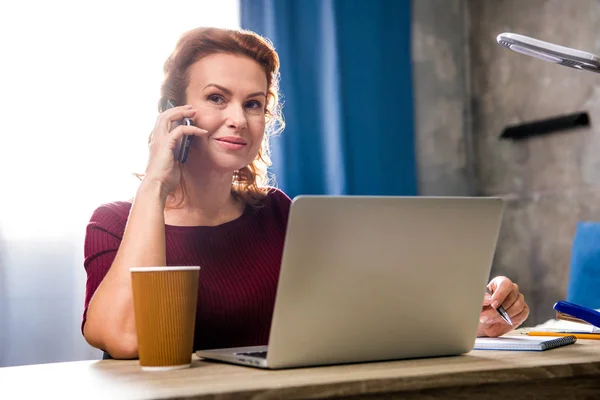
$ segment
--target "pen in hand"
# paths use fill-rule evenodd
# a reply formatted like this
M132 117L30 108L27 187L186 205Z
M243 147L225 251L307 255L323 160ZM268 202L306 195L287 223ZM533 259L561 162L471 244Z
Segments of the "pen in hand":
M501 304L496 310L505 322L512 326L513 324L508 314ZM491 295L492 295L491 291L486 287L486 292Z

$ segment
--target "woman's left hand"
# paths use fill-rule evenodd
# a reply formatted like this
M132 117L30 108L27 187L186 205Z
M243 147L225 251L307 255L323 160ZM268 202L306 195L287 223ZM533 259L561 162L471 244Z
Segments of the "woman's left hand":
M530 310L517 284L512 282L509 278L502 276L493 278L487 286L492 295L485 293L482 310L480 316L480 322L478 330L478 336L482 336L497 337L509 332L522 324L529 316ZM502 305L512 320L512 326L503 320L497 310L500 305Z

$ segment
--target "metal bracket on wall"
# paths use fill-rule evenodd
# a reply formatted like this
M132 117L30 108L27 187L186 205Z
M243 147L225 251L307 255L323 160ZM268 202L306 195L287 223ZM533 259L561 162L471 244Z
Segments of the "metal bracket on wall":
M550 134L558 131L562 131L590 125L590 119L587 112L580 112L572 114L566 115L510 126L506 127L500 136L500 139L520 140L535 136Z

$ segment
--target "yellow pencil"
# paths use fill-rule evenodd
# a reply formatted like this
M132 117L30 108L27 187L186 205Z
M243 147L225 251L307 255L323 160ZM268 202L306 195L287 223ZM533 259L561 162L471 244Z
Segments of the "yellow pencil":
M531 331L526 333L530 336L574 336L579 339L589 339L600 340L600 333L584 333L562 332L540 331Z

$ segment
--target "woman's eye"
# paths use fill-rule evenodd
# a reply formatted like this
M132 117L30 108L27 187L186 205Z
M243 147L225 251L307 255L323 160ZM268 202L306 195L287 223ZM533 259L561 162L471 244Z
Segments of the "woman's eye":
M208 96L208 100L216 104L220 104L225 101L224 100L220 95L213 94Z
M255 100L252 100L246 103L246 107L253 109L260 109L263 107L261 103L260 102Z

